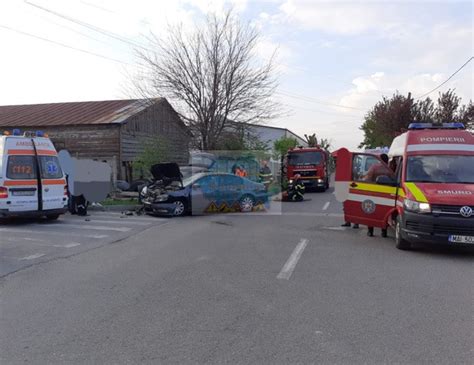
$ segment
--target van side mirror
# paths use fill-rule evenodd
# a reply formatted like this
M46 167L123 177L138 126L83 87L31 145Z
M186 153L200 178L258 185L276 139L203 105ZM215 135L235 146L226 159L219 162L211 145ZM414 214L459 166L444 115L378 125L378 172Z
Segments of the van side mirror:
M398 185L396 181L388 176L386 175L381 175L383 176L378 176L376 180L376 184L396 187Z

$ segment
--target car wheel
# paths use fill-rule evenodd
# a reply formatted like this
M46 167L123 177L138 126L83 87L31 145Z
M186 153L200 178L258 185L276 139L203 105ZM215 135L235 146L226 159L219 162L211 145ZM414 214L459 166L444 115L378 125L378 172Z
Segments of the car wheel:
M248 195L244 195L240 200L239 205L240 203L240 208L242 212L252 212L255 205L255 200L252 196Z
M180 200L176 200L174 203L175 207L173 213L174 216L182 216L186 214L186 205L184 201Z
M48 221L53 221L58 219L59 218L59 214L50 214L52 215L47 215L46 218Z
M403 240L401 229L402 223L401 218L402 217L398 216L396 221L395 234L396 243L396 247L401 250L407 250L411 249L411 245L412 246L410 242L404 239Z

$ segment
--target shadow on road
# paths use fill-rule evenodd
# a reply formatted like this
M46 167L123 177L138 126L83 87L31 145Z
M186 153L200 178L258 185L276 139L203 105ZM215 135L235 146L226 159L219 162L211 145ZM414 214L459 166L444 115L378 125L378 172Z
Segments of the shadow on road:
M412 248L409 252L416 254L427 256L428 255L435 257L446 257L470 261L474 259L474 246L453 246L443 245L437 246L426 244L422 245L418 245Z

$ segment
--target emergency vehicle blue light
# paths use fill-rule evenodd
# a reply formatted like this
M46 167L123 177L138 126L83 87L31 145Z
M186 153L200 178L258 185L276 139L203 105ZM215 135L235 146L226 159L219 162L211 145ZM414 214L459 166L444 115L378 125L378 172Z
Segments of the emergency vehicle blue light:
M36 131L36 136L39 137L43 137L44 136L44 132L42 131Z
M443 123L443 128L450 129L465 129L465 127L463 123L457 122L454 122L450 123Z
M410 123L408 127L409 130L418 129L429 129L433 127L432 123Z
M15 136L20 136L21 134L21 133L20 129L13 129L12 133L14 137Z

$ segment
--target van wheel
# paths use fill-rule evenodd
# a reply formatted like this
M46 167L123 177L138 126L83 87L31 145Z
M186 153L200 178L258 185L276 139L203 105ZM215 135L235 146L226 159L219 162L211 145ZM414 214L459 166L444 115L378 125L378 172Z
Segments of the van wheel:
M49 221L53 221L58 219L59 218L59 214L53 214L49 215L46 215L46 219Z
M402 217L398 216L396 221L395 234L396 243L396 247L401 250L408 250L412 248L412 246L410 242L402 238L402 234L401 229L402 223L401 218Z

